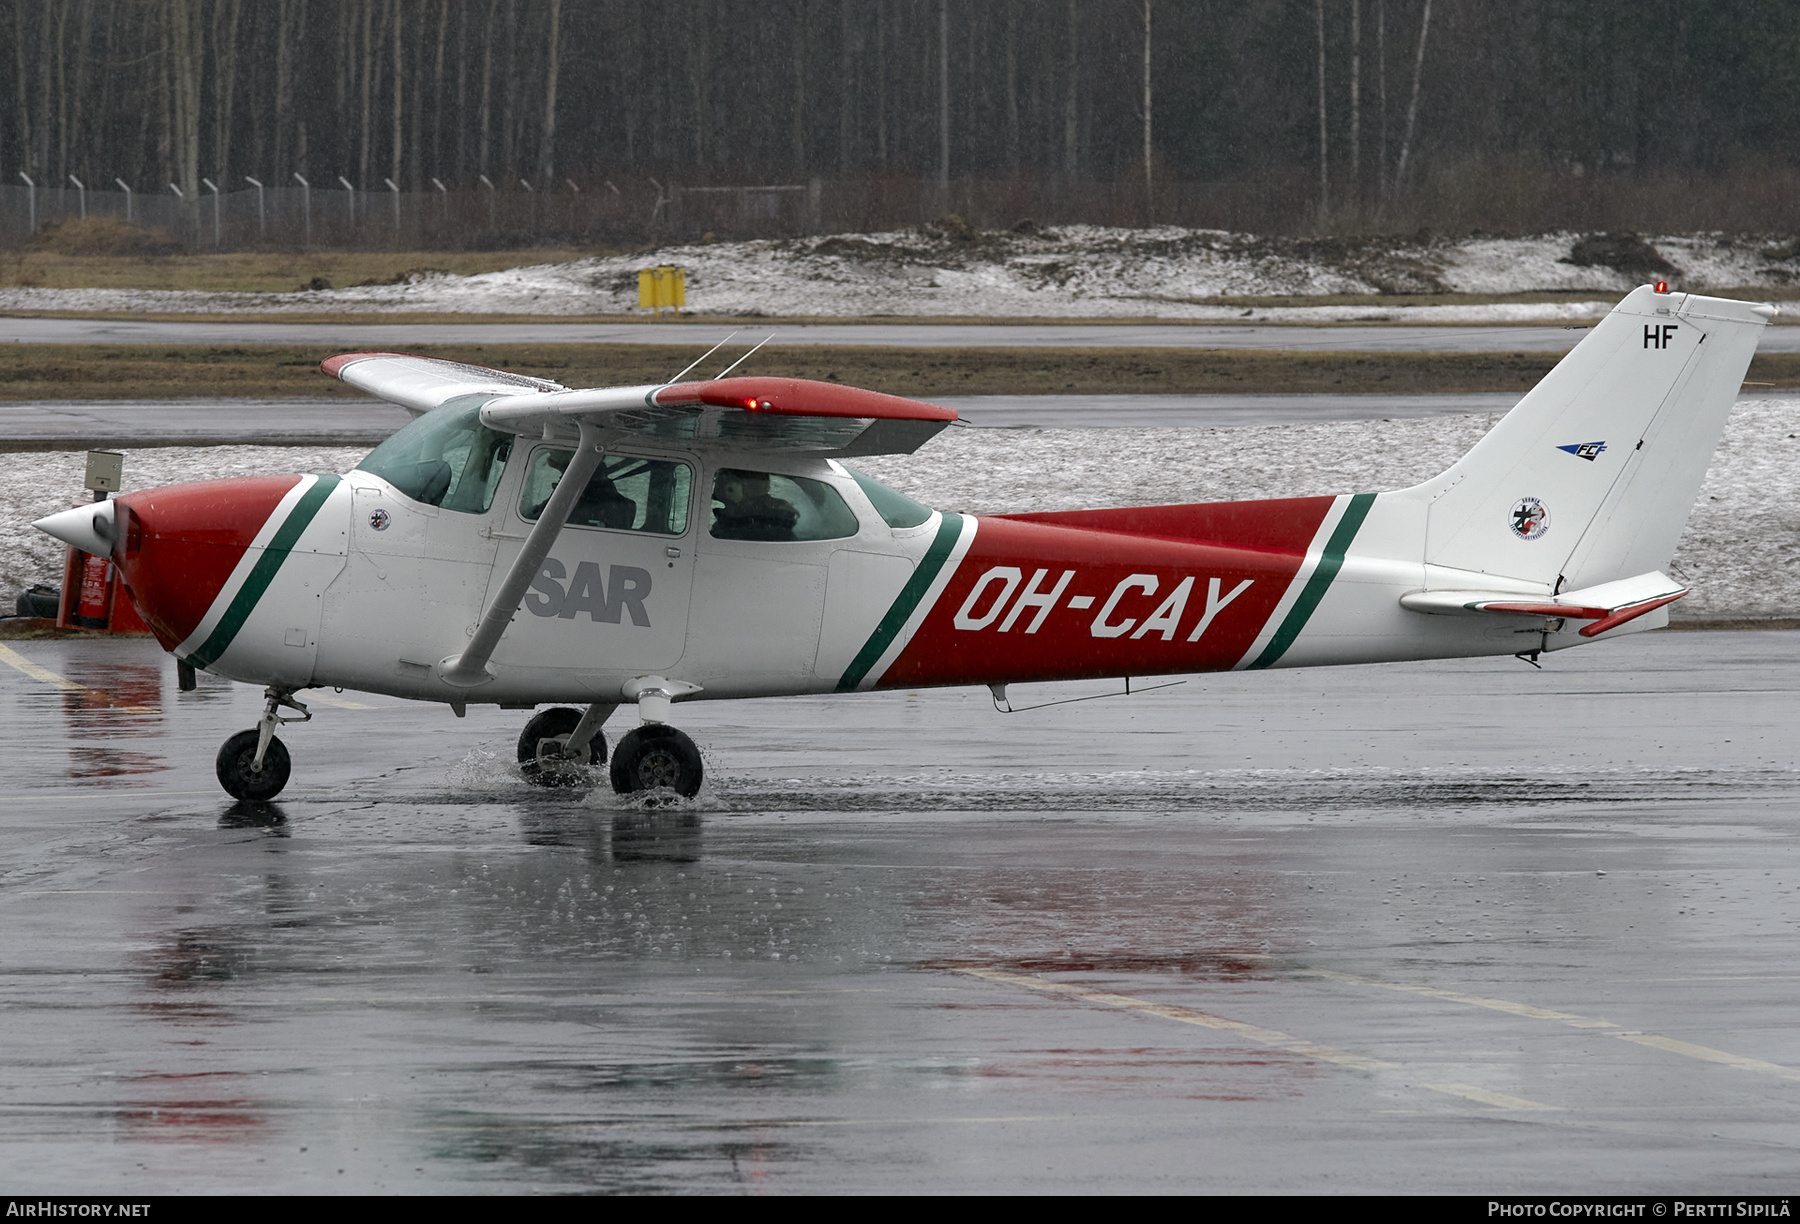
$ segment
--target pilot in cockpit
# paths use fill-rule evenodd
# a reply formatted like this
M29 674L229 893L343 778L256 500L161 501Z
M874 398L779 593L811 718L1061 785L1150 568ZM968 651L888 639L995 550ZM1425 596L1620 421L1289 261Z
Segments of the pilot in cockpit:
M603 469L596 471L571 509L567 522L572 525L622 529L629 529L635 524L636 504L619 491ZM546 463L559 474L565 471L573 456L570 452L555 451L548 454ZM524 517L534 521L540 517L555 488L554 483L543 499L526 513Z
M713 498L716 504L711 532L714 538L762 541L789 541L794 539L794 529L800 514L793 504L770 493L770 474L721 468L716 475Z

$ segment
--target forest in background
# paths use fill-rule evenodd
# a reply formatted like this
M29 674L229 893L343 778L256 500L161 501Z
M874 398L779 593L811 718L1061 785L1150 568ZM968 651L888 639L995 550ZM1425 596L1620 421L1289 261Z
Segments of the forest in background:
M396 237L404 194L425 221L436 191L444 220L424 240L454 244L532 239L632 240L691 228L733 233L885 228L957 212L973 223L1175 223L1280 233L1618 228L1800 230L1800 6L1771 0L1511 0L614 0L9 0L0 53L0 181L180 196L191 215L183 241L202 240L206 186L243 193L247 178L293 190L297 181L393 195ZM794 185L812 192L734 200L734 211L671 207L677 184L691 203L703 187Z

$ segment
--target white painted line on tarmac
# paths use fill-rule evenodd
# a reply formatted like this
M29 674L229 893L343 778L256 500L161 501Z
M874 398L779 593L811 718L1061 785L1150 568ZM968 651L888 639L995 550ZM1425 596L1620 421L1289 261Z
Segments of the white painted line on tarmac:
M982 968L964 967L954 971L999 983L1012 985L1216 1030L1229 1032L1257 1044L1281 1049L1355 1070L1370 1071L1393 1068L1395 1064L1307 1041L1282 1032L1229 1019L1189 1008L1164 1004L1058 982L1036 976Z
M1697 1044L1638 1031L1627 1030L1612 1022L1495 998L1436 988L1389 982L1328 970L1296 970L1296 976L1310 976L1345 984L1379 988L1499 1011L1528 1018L1549 1020L1582 1029L1606 1031L1606 1035L1683 1056L1800 1083L1800 1069L1738 1055Z
M1549 1105L1471 1085L1452 1083L1422 1084L1420 1086L1429 1090L1463 1098L1503 1110L1514 1111L1561 1111L1563 1107Z
M0 660L31 678L69 692L74 692L95 699L126 713L147 714L161 713L157 708L129 705L104 692L65 678L34 663L4 645L0 645Z

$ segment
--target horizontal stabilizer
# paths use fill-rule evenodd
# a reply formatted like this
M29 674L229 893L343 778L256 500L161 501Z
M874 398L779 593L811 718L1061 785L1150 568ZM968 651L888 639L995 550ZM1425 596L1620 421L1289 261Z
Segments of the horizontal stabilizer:
M1588 621L1578 632L1584 637L1592 638L1684 597L1690 590L1661 573L1654 572L1544 599L1522 597L1518 592L1474 591L1425 591L1406 594L1399 599L1404 608L1422 613L1446 615L1492 614Z

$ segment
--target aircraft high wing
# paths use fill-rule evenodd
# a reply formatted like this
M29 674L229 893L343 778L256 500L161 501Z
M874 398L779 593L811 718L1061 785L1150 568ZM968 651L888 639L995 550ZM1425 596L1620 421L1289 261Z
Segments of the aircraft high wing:
M180 664L265 687L265 716L220 749L217 775L234 797L271 798L287 783L291 764L276 727L308 716L296 693L328 684L444 703L460 716L471 702L534 710L518 745L522 773L538 783L578 783L604 761L616 790L698 791L703 767L697 748L672 722L677 702L906 687L1023 682L1546 652L1661 626L1685 588L1664 573L1771 307L1644 287L1632 292L1455 466L1415 488L1275 500L977 517L927 508L859 473L843 459L916 450L956 419L948 408L833 384L753 376L594 390L402 353L356 353L329 359L325 371L417 415L349 473L258 477L150 489L49 517L37 526L79 548L113 557L138 612ZM600 727L624 704L639 718L609 754Z

